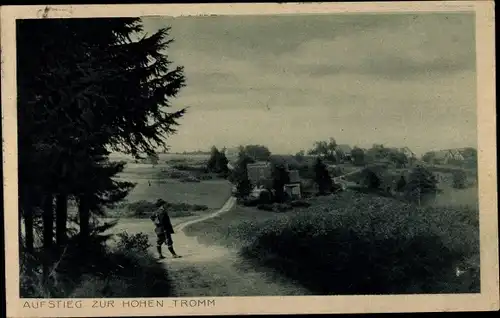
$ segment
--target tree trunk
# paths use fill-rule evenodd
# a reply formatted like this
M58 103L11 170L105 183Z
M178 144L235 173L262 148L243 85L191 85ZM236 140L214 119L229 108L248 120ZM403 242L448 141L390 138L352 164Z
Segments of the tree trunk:
M43 208L43 217L42 215L43 223L43 262L43 274L42 279L44 285L48 282L50 259L51 249L53 244L54 210L53 194L48 194L44 197Z
M79 199L79 213L80 233L80 237L81 243L85 245L88 240L90 233L90 229L89 225L90 219L90 210L89 199L88 195L82 195Z
M49 194L45 196L43 207L43 247L47 250L51 248L53 244L54 210L53 194Z
M66 194L62 193L56 197L56 243L59 248L65 246L67 239L67 230L68 208L68 198Z
M34 250L34 230L33 225L34 227L33 216L33 207L32 207L28 204L24 207L24 211L23 213L24 217L25 237L25 244L26 252L32 254Z

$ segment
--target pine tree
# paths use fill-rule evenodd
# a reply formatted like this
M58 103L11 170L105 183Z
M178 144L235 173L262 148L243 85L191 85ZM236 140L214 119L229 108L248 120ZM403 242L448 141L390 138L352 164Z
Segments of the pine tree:
M403 177L405 176L401 176L397 183L396 188L397 191L399 192L403 192L407 184L406 181L407 180Z
M281 202L285 201L285 197L284 186L288 183L290 182L289 174L284 165L280 164L273 166L272 176L273 180L273 188L275 195L276 200L281 203Z
M409 199L416 202L421 203L422 201L432 197L437 193L437 180L435 176L427 169L421 166L417 166L412 169L409 175L409 179L406 188L406 193Z
M228 175L229 171L228 165L229 161L226 156L224 151L220 151L216 162L216 167L217 172L221 174L225 177Z
M467 179L467 174L462 170L458 170L453 173L453 187L457 189L462 189L466 187Z
M314 181L316 182L318 186L319 194L325 194L332 188L333 184L330 175L326 166L322 161L320 158L317 158L315 163L314 165L315 177Z
M88 223L90 211L99 211L103 205L124 197L132 185L112 181L111 177L120 170L120 165L104 164L107 155L103 149L117 150L139 157L142 152L152 156L157 148L166 148L166 137L175 132L175 128L186 109L169 112L170 102L184 84L182 67L173 68L164 52L172 41L168 39L168 29L163 29L150 36L142 36L142 26L139 19L126 18L122 19L60 19L24 20L18 23L19 151L19 176L21 204L29 220L29 209L41 205L31 198L45 194L44 214L47 246L53 240L49 232L51 211L54 207L50 198L58 197L56 221L58 236L63 242L67 211L65 202L71 195L79 200L81 235L88 236ZM34 222L25 222L27 228Z
M240 149L237 162L236 161L236 166L231 176L232 182L236 184L237 192L237 196L242 197L249 195L251 191L253 186L248 176L247 164L256 162L242 149Z
M212 172L218 172L217 170L218 162L220 154L219 150L214 146L211 149L211 153L207 165L208 170Z

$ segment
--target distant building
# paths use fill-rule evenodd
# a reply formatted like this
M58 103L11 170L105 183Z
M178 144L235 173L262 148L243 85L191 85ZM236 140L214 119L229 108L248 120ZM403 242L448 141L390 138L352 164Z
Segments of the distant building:
M290 169L289 174L290 183L300 183L300 178L299 171L297 170L291 170Z
M416 155L410 148L406 147L401 147L403 148L399 148L399 151L404 154L409 159L416 159L417 156Z
M272 172L271 163L269 162L257 162L255 163L247 164L247 171L249 180L254 184L259 184L268 180L272 178Z
M449 149L445 150L442 150L433 152L433 163L438 164L447 164L451 162L459 162L464 161L464 157L461 152L460 149Z
M301 199L301 184L299 183L289 183L284 186L285 190L285 192L292 200Z

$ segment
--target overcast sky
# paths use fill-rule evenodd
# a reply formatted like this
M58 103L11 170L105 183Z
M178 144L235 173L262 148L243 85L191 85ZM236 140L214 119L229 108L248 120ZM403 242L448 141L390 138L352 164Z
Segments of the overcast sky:
M187 85L173 102L174 107L189 106L189 111L180 122L178 133L168 140L172 151L207 149L212 145L232 147L242 144L265 144L275 153L291 153L310 148L314 141L333 137L340 143L369 147L374 143L382 143L388 146L408 146L415 152L420 154L428 150L476 145L475 31L473 14L462 13L446 14L428 14L381 15L359 14L272 16L219 16L167 18L166 17L143 18L145 30L150 34L163 27L170 26L175 42L171 44L168 54L175 65L184 65Z

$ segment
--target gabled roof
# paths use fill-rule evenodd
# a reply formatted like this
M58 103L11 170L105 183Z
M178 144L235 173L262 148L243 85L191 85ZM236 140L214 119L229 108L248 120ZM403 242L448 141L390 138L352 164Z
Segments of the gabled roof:
M398 151L400 151L406 154L406 155L415 156L415 153L408 147L402 147L398 149L400 150Z
M436 151L432 152L435 158L439 160L440 159L444 159L451 156L454 157L464 157L462 153L461 154L461 149L446 149L444 150Z

